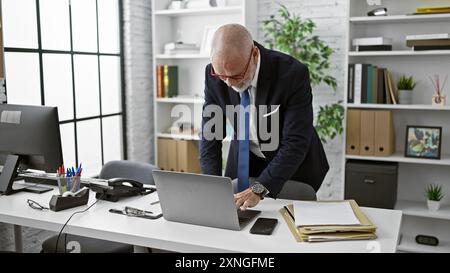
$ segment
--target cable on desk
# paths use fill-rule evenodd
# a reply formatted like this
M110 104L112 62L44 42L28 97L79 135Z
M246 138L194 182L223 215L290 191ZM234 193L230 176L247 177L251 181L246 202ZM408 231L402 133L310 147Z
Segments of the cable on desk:
M79 214L83 213L87 211L96 204L103 196L102 195L100 199L99 197L94 203L84 210L82 211L78 211L73 213L65 223L61 229L59 233L56 241L55 252L56 253L58 253L58 245L60 237L65 227L75 214ZM66 245L65 245L64 244L64 253L66 253ZM65 239L66 239L68 238L66 233ZM65 243L66 244L66 240L65 241Z

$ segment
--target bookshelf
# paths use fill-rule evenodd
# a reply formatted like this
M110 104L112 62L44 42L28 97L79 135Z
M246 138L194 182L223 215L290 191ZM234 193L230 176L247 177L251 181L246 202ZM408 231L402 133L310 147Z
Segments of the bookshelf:
M154 121L155 139L169 139L194 141L198 143L199 135L172 134L166 130L176 121L187 121L188 117L173 118L171 114L178 109L189 111L188 115L196 129L200 130L204 89L205 73L205 67L210 61L209 54L200 53L196 54L168 55L164 53L164 44L171 42L182 41L186 43L193 43L200 47L202 43L205 27L218 26L229 23L238 23L247 27L254 37L258 37L257 18L257 0L226 0L226 7L214 7L190 9L168 10L167 8L171 1L167 0L152 1L153 49L153 67ZM178 97L166 98L157 97L156 65L167 65L178 66ZM227 157L229 146L229 139L224 139L223 144L223 159ZM155 154L158 155L158 141L155 141ZM159 156L155 156L157 165Z
M392 73L394 83L401 74L412 75L418 82L413 94L413 105L360 104L344 103L345 110L353 109L392 110L395 133L395 141L396 153L390 156L385 157L350 155L344 155L342 178L345 187L345 176L346 160L351 159L370 161L399 162L398 177L397 202L395 208L403 212L401 234L402 238L399 243L398 250L408 252L450 252L450 246L450 190L450 126L448 121L450 117L450 103L442 107L431 106L431 99L433 89L428 77L436 73L445 74L450 74L450 50L418 51L413 51L406 46L405 36L414 34L449 33L450 14L410 15L414 12L416 7L427 6L448 6L448 1L434 0L425 2L418 0L383 0L381 4L388 9L388 16L378 17L371 17L365 16L374 6L368 6L366 1L354 0L348 0L347 57L347 64L364 63L386 68ZM411 158L404 157L406 125L442 126L442 137L441 160ZM393 51L378 51L356 52L352 46L352 38L377 37L380 36L393 38ZM441 209L436 212L430 212L427 208L424 192L425 186L431 183L442 184L446 191L446 198L442 199ZM439 247L433 247L416 244L414 237L419 234L425 234L437 236L440 241ZM444 91L448 98L450 94L450 89L448 85ZM349 71L347 68L346 75L347 80ZM348 82L345 89L348 93Z

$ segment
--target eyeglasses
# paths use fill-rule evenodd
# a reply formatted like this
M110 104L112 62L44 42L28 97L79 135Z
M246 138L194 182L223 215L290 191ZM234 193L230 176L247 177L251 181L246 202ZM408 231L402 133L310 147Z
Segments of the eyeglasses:
M138 216L136 217L142 216L146 216L150 214L152 214L154 213L150 211L146 211L131 207L126 206L123 211L126 215L131 216Z
M38 202L28 199L27 202L30 207L37 210L49 210L49 208L47 207L45 207L39 204Z
M238 75L231 76L216 74L214 69L212 65L211 66L211 76L221 79L227 79L238 80L242 80L245 78L245 74L246 74L253 56L254 48L254 46L251 51L251 53L245 69L244 72Z

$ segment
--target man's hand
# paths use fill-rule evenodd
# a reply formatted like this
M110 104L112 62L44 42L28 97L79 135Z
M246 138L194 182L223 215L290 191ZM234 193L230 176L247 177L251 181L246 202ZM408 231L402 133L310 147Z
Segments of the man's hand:
M242 210L246 210L247 208L251 208L256 206L259 202L261 200L260 196L253 192L251 188L249 188L245 190L234 195L235 202L236 206Z

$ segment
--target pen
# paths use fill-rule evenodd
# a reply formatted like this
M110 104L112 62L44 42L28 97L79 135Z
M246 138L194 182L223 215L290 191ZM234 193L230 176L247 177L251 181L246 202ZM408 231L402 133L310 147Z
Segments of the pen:
M67 184L67 189L69 190L71 189L70 185L70 181L71 173L70 168L67 169L66 178L67 183L66 186Z
M290 217L291 217L294 222L295 220L295 218L290 211L287 206L284 206L284 208L288 213Z
M154 205L159 203L160 201L159 200L151 203L150 204L150 205Z

